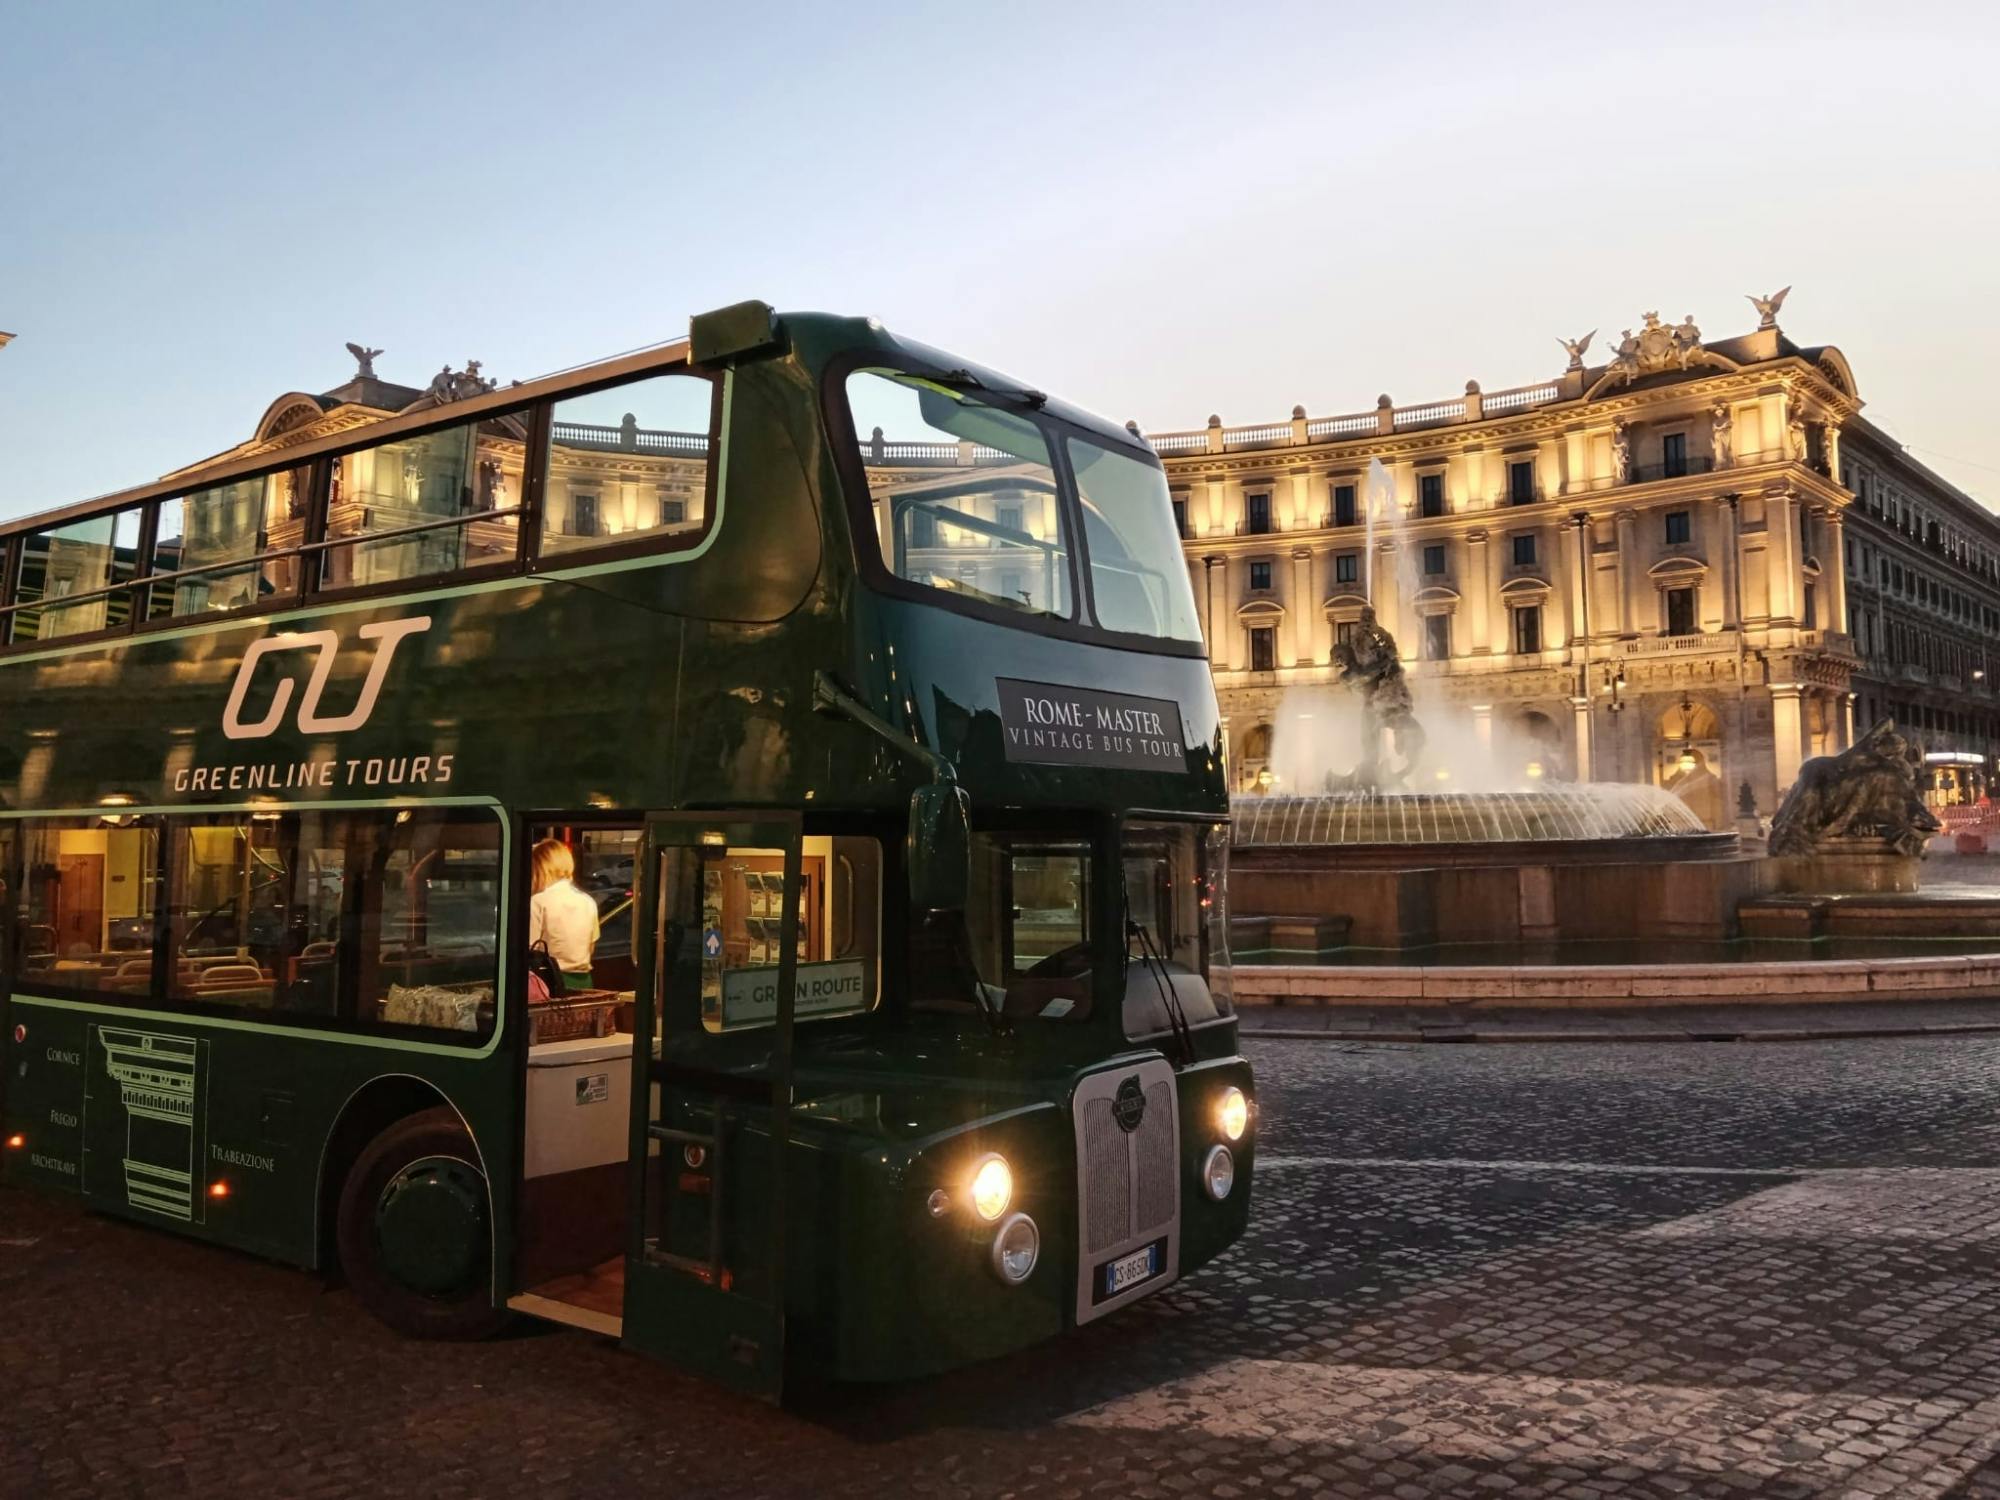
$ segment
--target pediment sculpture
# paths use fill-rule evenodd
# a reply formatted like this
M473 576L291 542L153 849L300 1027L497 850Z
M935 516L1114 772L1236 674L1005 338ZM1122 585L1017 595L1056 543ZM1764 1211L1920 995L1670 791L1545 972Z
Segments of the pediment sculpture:
M1669 369L1688 369L1690 357L1702 350L1700 332L1690 314L1678 326L1663 324L1657 312L1649 311L1644 315L1643 326L1637 335L1626 328L1607 372L1629 379Z
M1664 322L1656 311L1645 312L1639 331L1625 328L1601 377L1591 389L1591 394L1647 376L1702 367L1734 370L1737 364L1703 345L1701 331L1690 313L1677 324Z

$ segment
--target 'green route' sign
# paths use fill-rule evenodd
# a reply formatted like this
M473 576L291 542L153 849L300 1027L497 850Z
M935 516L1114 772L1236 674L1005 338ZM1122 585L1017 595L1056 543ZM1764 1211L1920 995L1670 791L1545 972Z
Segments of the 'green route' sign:
M866 966L860 959L797 965L794 1015L799 1018L865 1010L869 1003ZM777 966L728 969L723 976L723 1026L729 1028L774 1023L777 1014L778 970Z

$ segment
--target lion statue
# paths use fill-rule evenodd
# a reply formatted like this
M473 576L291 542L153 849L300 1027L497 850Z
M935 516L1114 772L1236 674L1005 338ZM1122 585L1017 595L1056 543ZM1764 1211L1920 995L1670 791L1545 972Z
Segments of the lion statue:
M1920 799L1918 787L1918 758L1908 743L1897 733L1893 719L1884 719L1848 750L1807 761L1772 821L1769 849L1774 856L1814 854L1824 840L1856 836L1879 836L1887 850L1913 858L1924 854L1928 838L1942 826Z

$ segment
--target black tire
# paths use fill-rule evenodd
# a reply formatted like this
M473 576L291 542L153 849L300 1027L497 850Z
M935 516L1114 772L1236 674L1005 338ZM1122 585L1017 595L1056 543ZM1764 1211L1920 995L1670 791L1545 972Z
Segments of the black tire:
M342 1270L364 1306L379 1320L409 1337L442 1340L476 1340L494 1335L510 1320L505 1309L494 1306L491 1283L491 1200L474 1144L455 1112L442 1106L404 1118L381 1133L359 1154L344 1183L337 1215L337 1243ZM440 1266L423 1268L429 1275L399 1274L398 1261L434 1249L411 1232L426 1223L424 1207L397 1207L410 1193L429 1193L444 1206L444 1222L450 1232L436 1238L446 1253ZM385 1222L391 1237L401 1224L404 1246L384 1245Z

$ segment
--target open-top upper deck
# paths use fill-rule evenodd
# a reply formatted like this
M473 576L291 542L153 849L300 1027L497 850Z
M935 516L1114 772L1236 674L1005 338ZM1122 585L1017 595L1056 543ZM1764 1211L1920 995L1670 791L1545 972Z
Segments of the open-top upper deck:
M0 529L0 806L168 805L446 790L367 779L369 766L451 762L454 792L543 807L900 801L922 762L881 758L882 741L829 736L817 679L837 684L907 742L944 756L978 800L1222 812L1219 726L1158 462L1131 432L860 320L747 306L696 320L690 339L504 389L416 407L323 436L290 439Z

